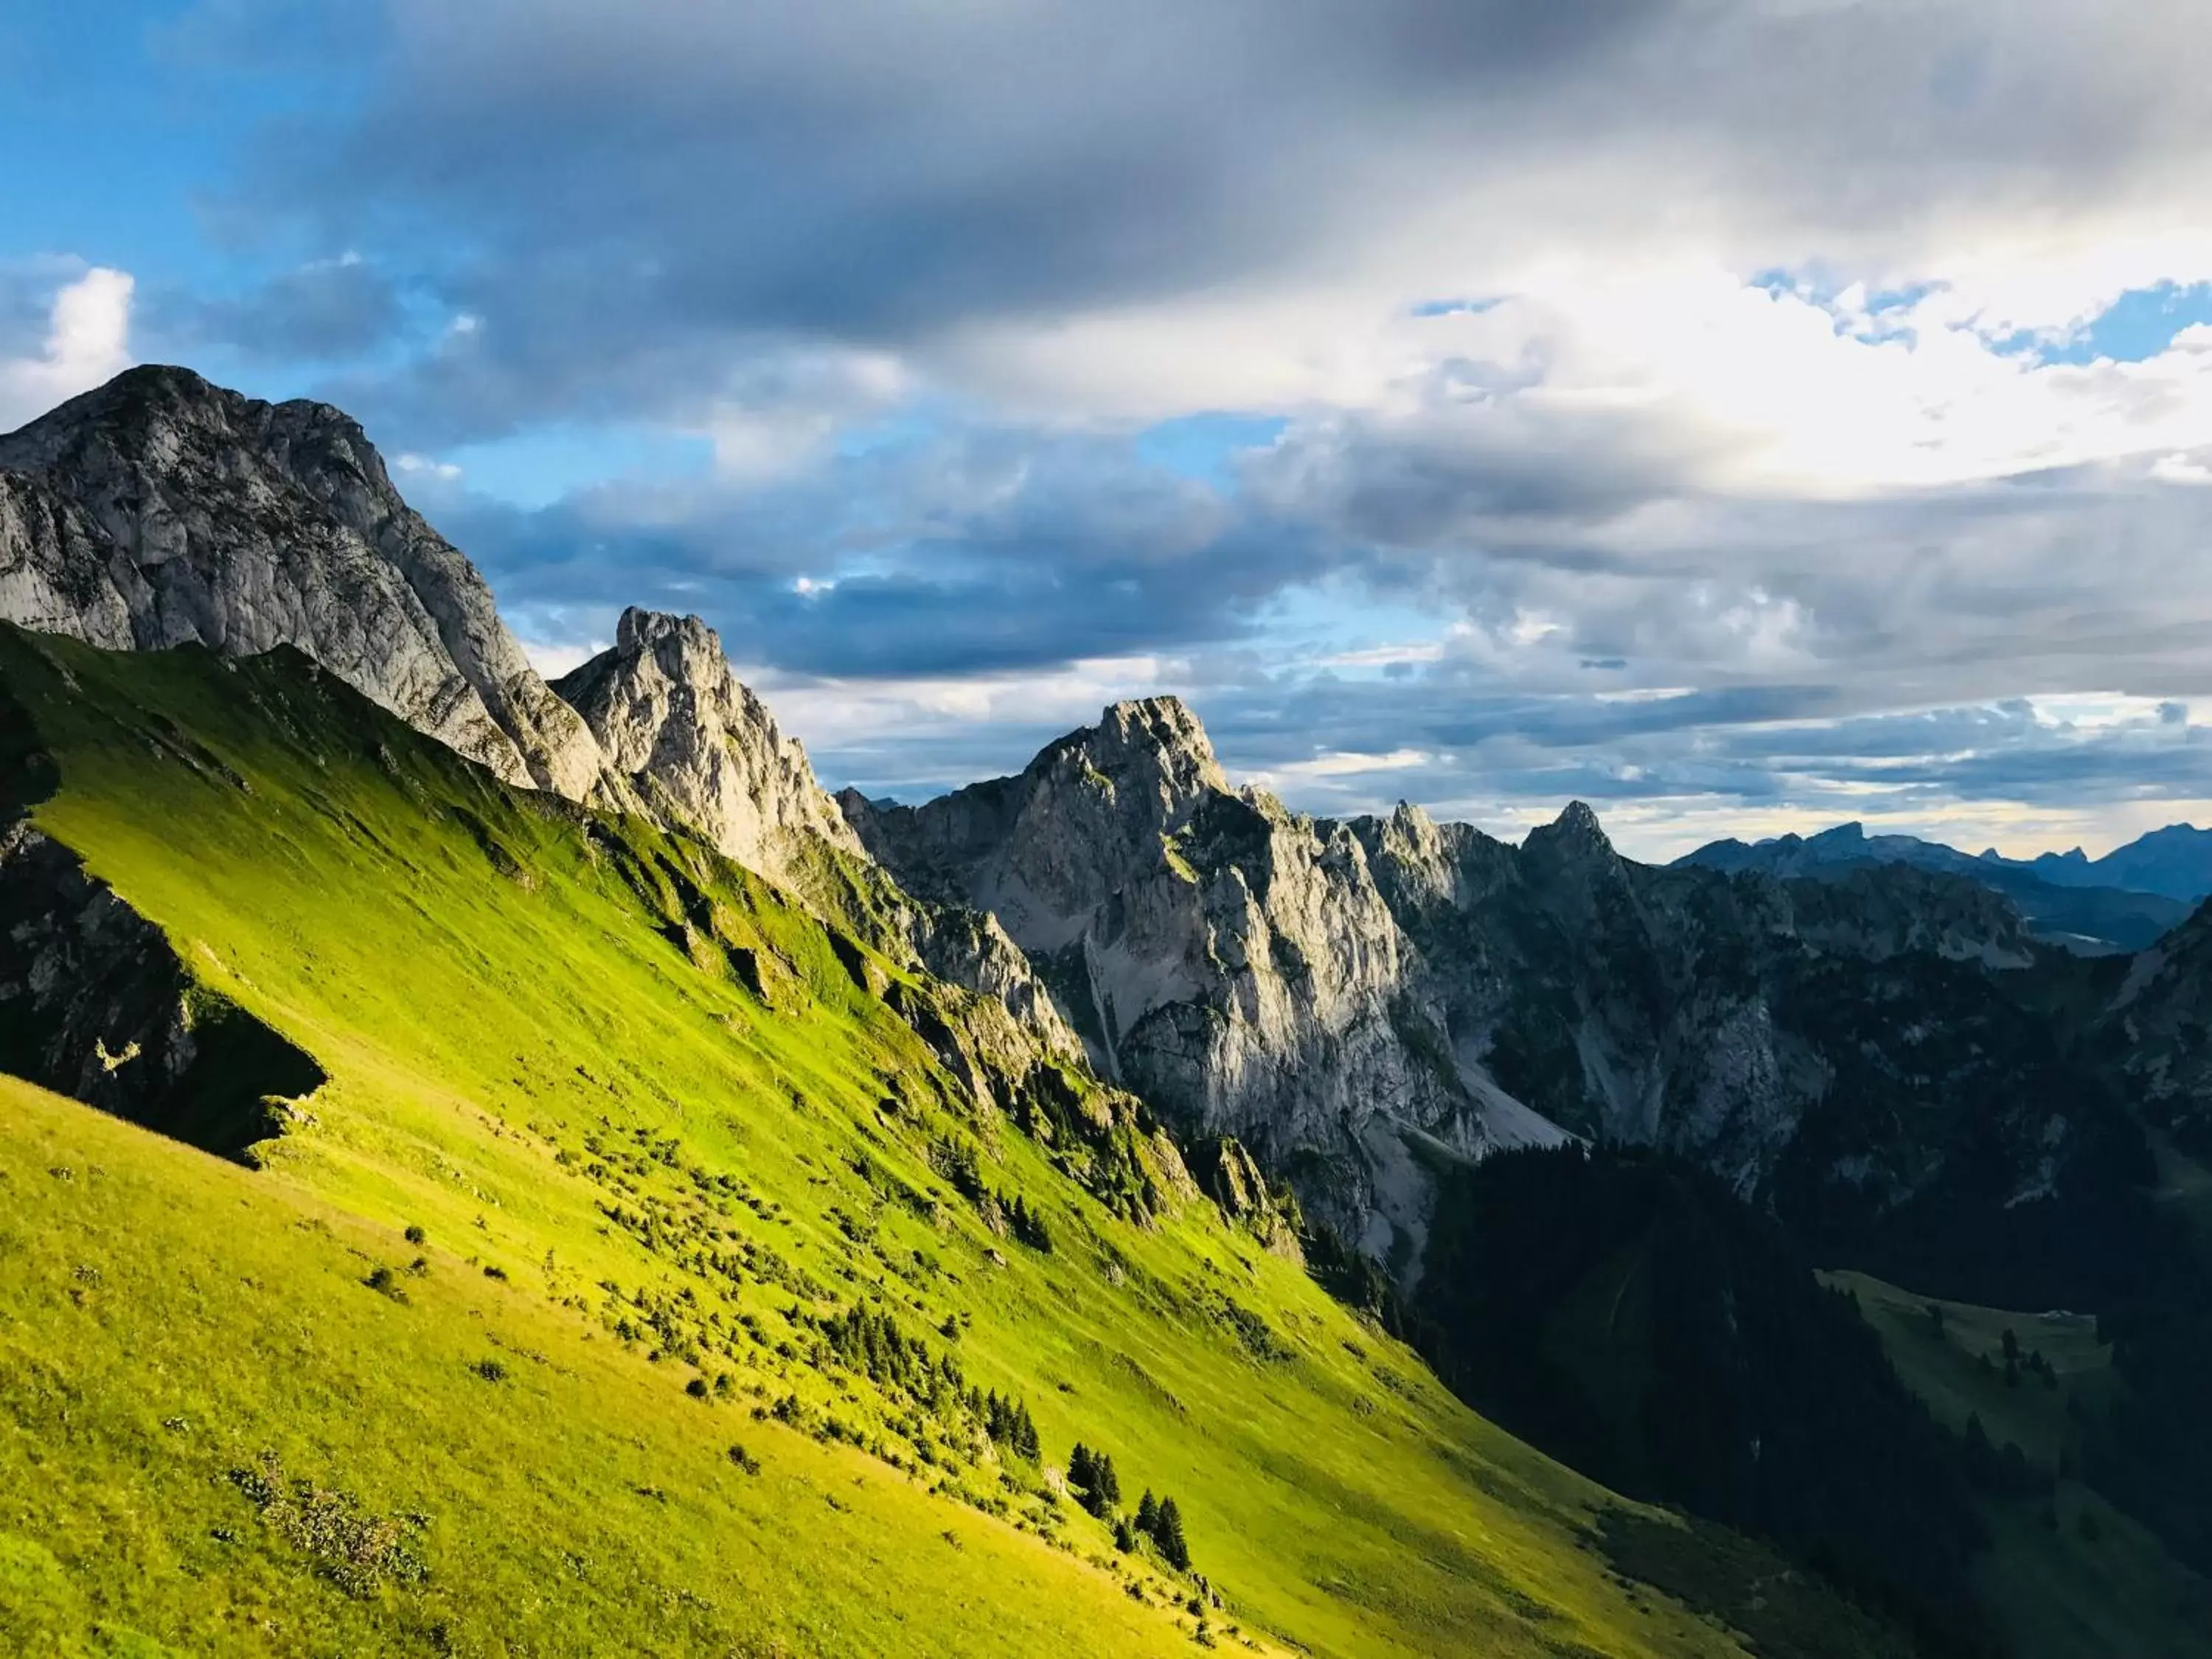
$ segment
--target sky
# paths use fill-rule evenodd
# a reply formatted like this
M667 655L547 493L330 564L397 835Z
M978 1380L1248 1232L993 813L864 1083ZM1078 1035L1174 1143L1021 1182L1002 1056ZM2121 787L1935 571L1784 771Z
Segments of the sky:
M410 500L484 569L513 627L549 673L605 647L626 604L702 614L830 783L913 800L1008 770L1118 697L1178 692L1200 714L1230 773L1328 815L1414 802L1511 836L1578 797L1638 856L1850 820L2011 852L2111 845L2212 805L2212 113L2193 66L2202 9L2179 0L471 0L13 2L0 33L0 431L137 362L180 362L256 396L327 399L362 420Z

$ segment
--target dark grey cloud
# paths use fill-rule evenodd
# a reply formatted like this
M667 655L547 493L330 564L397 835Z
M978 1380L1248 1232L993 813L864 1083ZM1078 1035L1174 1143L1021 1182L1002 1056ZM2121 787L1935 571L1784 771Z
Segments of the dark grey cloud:
M292 363L360 357L394 342L407 322L399 288L386 274L362 259L341 258L312 264L271 277L245 294L209 298L178 289L155 295L143 306L140 321L143 339L161 356L186 356L209 351L232 352L250 362Z
M476 339L378 387L392 414L441 435L493 434L549 409L664 408L702 396L760 340L799 337L920 347L968 327L1048 326L1057 319L1259 288L1352 283L1362 258L1386 248L1441 278L1564 240L1628 256L1663 239L1757 259L1905 262L1932 228L2026 210L2051 216L2191 186L2212 121L2167 45L2191 19L2180 0L2123 8L2052 0L2027 15L2002 0L1923 6L1712 0L1561 6L1526 0L1318 0L924 7L878 0L835 7L577 0L392 0L367 10L368 95L276 128L233 208L320 226L325 243L405 249L449 306L484 319Z
M1242 635L1283 587L1342 568L1347 550L1298 524L1258 517L1225 492L1144 460L1130 439L984 428L943 431L826 459L786 482L749 487L703 484L609 486L532 513L465 497L437 514L443 528L471 551L511 608L590 610L617 585L623 601L698 610L709 616L742 659L796 672L860 675L968 674L1053 665L1076 659L1192 647Z

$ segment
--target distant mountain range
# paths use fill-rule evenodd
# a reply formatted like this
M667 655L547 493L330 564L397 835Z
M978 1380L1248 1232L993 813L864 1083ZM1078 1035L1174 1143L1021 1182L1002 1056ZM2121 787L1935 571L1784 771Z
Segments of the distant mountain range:
M1895 864L1966 876L2007 896L2019 908L2035 937L2086 955L2133 951L2148 946L2181 922L2212 890L2212 832L2183 823L2153 831L2094 860L2079 849L2026 860L2006 859L1992 849L1976 856L1944 844L1904 835L1869 836L1854 821L1805 838L1793 834L1749 843L1732 838L1708 843L1675 862L1728 872L1760 870L1780 878L1830 879L1856 867Z
M2195 903L2212 894L2212 832L2185 823L2154 830L2094 860L2077 848L2063 854L2044 854L2031 860L2007 860L1991 850L1982 854L1983 860L2027 870L2053 884L2078 887L2102 886L2160 895Z

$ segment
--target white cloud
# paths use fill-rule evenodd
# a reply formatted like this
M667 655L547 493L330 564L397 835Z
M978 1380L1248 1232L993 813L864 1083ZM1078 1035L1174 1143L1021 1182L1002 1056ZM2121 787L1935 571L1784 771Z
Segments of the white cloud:
M550 681L561 678L611 647L611 641L590 641L580 642L558 642L524 638L517 640L529 659L540 676Z
M129 340L133 278L127 271L94 266L59 289L52 301L44 347L36 356L0 360L0 431L12 430L68 398L94 387L130 366Z

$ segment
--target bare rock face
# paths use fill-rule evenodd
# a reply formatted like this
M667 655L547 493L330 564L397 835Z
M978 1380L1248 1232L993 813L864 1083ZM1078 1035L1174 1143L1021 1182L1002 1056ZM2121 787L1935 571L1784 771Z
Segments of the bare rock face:
M1261 792L1231 790L1196 719L1173 698L1111 707L1097 725L1050 744L1025 771L913 808L840 797L867 847L913 891L989 909L1036 964L1103 1073L1148 1099L1194 1144L1234 1135L1269 1170L1291 1176L1306 1208L1417 1279L1437 1167L1504 1147L1601 1138L1660 1147L1703 1164L1755 1201L1873 1219L1929 1192L1995 1123L2014 1195L2033 1195L2070 1152L2073 1130L2041 1108L2027 1082L2049 1045L1988 975L2031 962L2033 950L2012 906L1962 877L1873 868L1844 883L1646 866L1620 856L1589 806L1575 802L1516 847L1411 808L1342 823L1305 818Z
M549 690L497 616L489 591L471 563L404 502L358 424L334 408L303 400L273 405L223 390L181 368L137 368L0 441L0 617L112 649L159 649L193 641L240 657L292 644L392 712L510 781L580 799L592 793L600 773L597 747L581 720Z
M1839 1210L1875 1217L1932 1188L1973 1138L1998 1121L2014 1194L2026 1196L2046 1182L2053 1149L2063 1158L2072 1131L2035 1108L2031 1078L2051 1047L1988 976L2034 960L2021 915L2007 901L1965 877L1903 866L1870 866L1830 882L1642 865L1617 854L1587 805L1576 802L1515 848L1463 825L1436 825L1415 807L1352 823L1390 908L1420 952L1456 1052L1546 1120L1590 1138L1658 1146L1705 1165L1750 1199L1784 1206L1820 1192Z
M769 878L822 914L862 927L874 945L906 965L994 1000L1049 1055L1079 1056L1080 1046L1029 962L993 916L965 906L916 900L873 863L835 800L819 787L802 744L781 731L762 701L734 676L718 636L701 619L630 609L620 619L616 645L557 682L556 690L584 714L605 757L610 790L658 820L687 826L733 860Z
M1263 793L1232 793L1199 722L1177 699L1158 698L1111 706L1097 725L1049 745L1020 776L981 784L915 809L840 798L868 848L915 892L989 909L1038 967L1103 1074L1137 1091L1191 1136L1239 1138L1276 1167L1300 1166L1305 1200L1336 1224L1388 1249L1395 1229L1419 1234L1428 1188L1399 1131L1416 1130L1444 1157L1474 1154L1492 1144L1480 1109L1449 1053L1418 959L1370 876L1362 848L1349 831L1297 816Z
M248 1159L252 1145L278 1132L289 1097L308 1096L325 1079L307 1054L238 1007L195 984L163 933L85 871L76 857L17 816L0 821L0 1067L224 1157Z
M787 880L795 863L820 842L860 857L861 845L830 796L818 786L802 745L781 732L763 703L733 675L718 636L701 619L632 609L623 613L615 645L556 683L555 690L584 716L611 772L622 778L657 815L687 824L733 860L774 879Z

